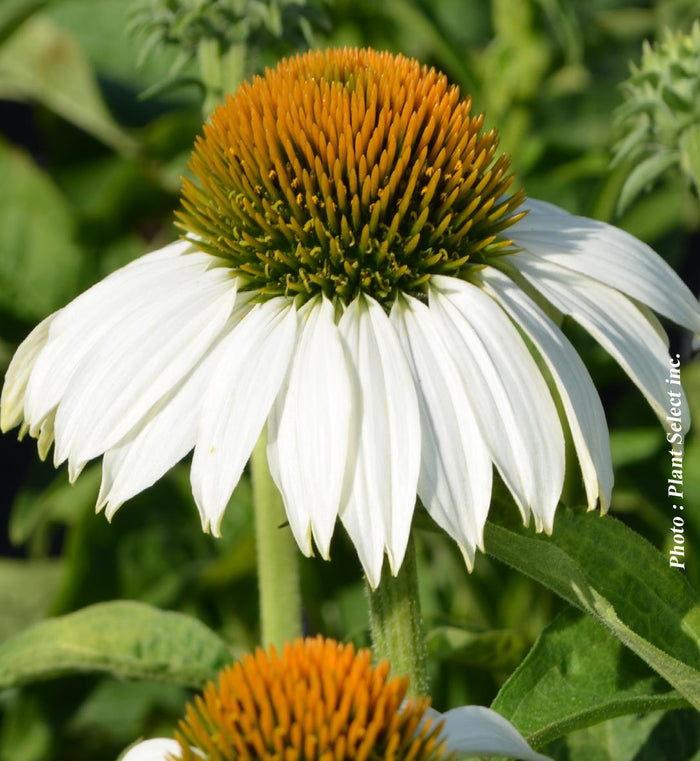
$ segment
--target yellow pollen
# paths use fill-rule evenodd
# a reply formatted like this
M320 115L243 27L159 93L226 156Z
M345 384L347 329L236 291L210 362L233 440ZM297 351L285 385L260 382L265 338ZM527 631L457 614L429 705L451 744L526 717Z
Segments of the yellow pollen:
M483 115L470 116L471 102L442 74L407 57L366 49L332 49L305 53L289 59L242 86L215 111L195 146L189 166L196 180L184 180L179 225L199 238L198 246L226 260L240 279L239 287L270 296L285 294L307 299L319 293L348 302L363 291L389 307L399 292L422 292L432 274L466 277L470 268L509 251L510 241L501 233L524 215L516 210L525 196L520 191L510 195L509 157L497 154L498 139L494 131L482 133Z
M267 652L260 649L222 671L217 684L211 683L188 709L176 735L184 761L274 761L446 761L445 744L440 738L441 723L423 721L430 698L404 701L408 685L406 678L388 678L389 665L386 661L372 668L370 650L355 651L353 646L318 637L287 644L280 657L273 647Z

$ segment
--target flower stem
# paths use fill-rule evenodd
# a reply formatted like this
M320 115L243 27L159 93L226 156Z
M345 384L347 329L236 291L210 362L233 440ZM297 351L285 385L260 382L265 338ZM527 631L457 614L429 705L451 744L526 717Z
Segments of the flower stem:
M252 480L256 533L261 625L261 643L264 648L271 644L279 649L287 641L300 637L302 632L301 613L301 602L298 561L298 549L289 528L285 526L286 514L281 497L270 474L266 453L267 435L264 429L251 457Z
M389 659L393 674L410 676L408 696L428 695L425 638L419 600L415 545L411 536L404 560L398 575L394 578L385 562L378 588L373 591L368 587L370 626L375 659Z

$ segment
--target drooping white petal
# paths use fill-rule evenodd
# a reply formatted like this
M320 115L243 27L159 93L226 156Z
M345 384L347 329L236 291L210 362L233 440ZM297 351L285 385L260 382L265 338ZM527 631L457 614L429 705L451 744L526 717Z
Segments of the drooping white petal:
M565 410L582 471L589 509L594 509L599 498L603 511L609 506L613 482L613 478L608 431L603 408L598 394L587 370L579 356L559 328L552 323L543 312L512 280L502 273L491 268L486 268L478 274L487 291L507 310L515 322L528 336L544 359L555 383Z
M102 481L96 507L97 512L104 508L106 517L110 520L122 504L154 483L187 454L194 447L203 397L216 353L212 352L207 358L203 359L190 375L156 404L147 415L125 439L104 453L102 469Z
M610 286L650 307L659 313L696 332L700 332L700 308L698 301L672 268L648 246L624 231L600 221L569 214L549 204L528 198L522 205L529 209L529 214L511 228L508 233L517 247L525 249L537 258L569 269Z
M6 373L0 401L0 430L4 433L20 424L24 417L24 402L30 375L37 358L48 342L50 325L58 313L50 315L37 325L19 346L10 363Z
M27 388L24 414L31 427L37 429L48 413L58 404L81 361L90 354L109 332L135 311L148 305L151 298L165 292L175 283L186 283L217 259L196 251L190 243L178 242L140 258L113 273L83 293L56 314L49 328L49 340L34 365Z
M193 493L205 528L218 536L222 516L232 492L239 479L287 372L296 342L297 314L289 299L278 297L253 307L218 349L219 360L212 372L212 378L205 391L201 423L194 452L191 473Z
M69 457L71 467L78 467L118 443L149 411L165 395L188 373L209 348L229 318L236 298L236 280L223 267L202 272L184 283L173 282L167 291L151 295L149 301L113 327L80 363L67 386L56 415L56 432L55 465Z
M550 758L534 751L511 723L493 710L479 706L462 706L441 714L433 709L428 709L428 716L435 721L444 720L442 735L447 739L447 752L453 751L460 756L503 756L524 761L553 761Z
M55 427L55 410L47 415L40 427L37 439L37 445L39 457L43 462L46 458L54 441Z
M356 548L369 582L374 589L378 586L385 548L393 573L398 571L406 549L414 507L420 463L420 428L418 404L410 371L397 336L381 306L370 297L360 296L350 304L340 320L339 328L352 365L355 395L350 450L355 455L354 461L349 457L345 506L341 511L340 516Z
M473 402L473 408L492 457L520 508L526 521L532 508L538 530L551 531L555 511L563 484L565 463L563 433L553 400L542 376L519 334L501 308L475 285L453 278L435 277L431 279L430 307L440 334L462 376Z
M130 748L127 752L121 759L121 761L170 761L171 758L180 759L181 757L180 746L175 740L166 738L156 738L141 742Z
M664 425L668 401L667 394L668 359L667 345L633 302L614 289L551 263L539 260L523 250L511 259L512 265L546 298L557 308L581 324L617 361L642 392Z
M250 308L248 294L239 294L233 314L222 330L221 335L191 373L155 405L144 419L118 444L104 454L102 470L102 481L96 507L97 511L103 508L109 521L122 504L154 483L190 451L194 447L206 388L209 384L214 367L218 364L222 338L230 332Z
M413 297L398 297L390 316L399 336L414 379L420 409L421 445L421 465L418 486L419 497L432 517L459 544L469 568L473 567L476 546L483 549L483 530L491 500L492 472L491 458L475 418L468 392L433 323L433 314L427 306Z
M338 328L334 319L334 307L328 299L322 298L308 303L300 313L300 328L298 342L288 378L271 410L268 431L268 449L271 471L283 497L291 528L302 552L312 555L311 534L323 558L328 558L331 540L340 503L347 458L351 408L351 394L348 367Z

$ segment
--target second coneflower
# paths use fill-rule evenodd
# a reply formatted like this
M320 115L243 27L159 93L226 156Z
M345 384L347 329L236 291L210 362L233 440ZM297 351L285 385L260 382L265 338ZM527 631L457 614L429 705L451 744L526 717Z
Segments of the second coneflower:
M403 559L417 495L438 524L457 541L469 566L482 542L495 465L527 522L532 513L537 529L551 530L565 475L564 423L576 448L590 509L609 502L612 478L607 429L601 403L582 361L541 304L577 320L618 360L661 418L665 417L667 344L648 307L695 331L700 330L698 303L671 269L650 248L618 229L509 192L508 159L497 153L497 139L443 75L401 56L347 48L300 55L246 84L214 113L195 147L179 220L186 237L119 270L39 325L20 347L6 376L0 423L37 436L42 456L55 441L55 465L67 461L73 479L90 459L104 455L100 504L110 517L124 501L149 486L193 448L192 485L204 528L218 534L222 513L267 420L269 465L285 501L289 522L302 551L327 557L336 520L340 516L357 549L371 586L377 586L385 552L395 573Z
M430 698L406 699L408 678L389 678L389 664L386 660L372 667L370 650L355 651L354 647L318 637L287 643L281 653L259 649L221 672L217 682L210 682L202 695L190 704L175 739L158 738L139 743L128 751L123 761L351 761L451 761L468 756L505 756L526 761L552 761L531 749L514 727L491 709L467 705L441 714L429 707Z

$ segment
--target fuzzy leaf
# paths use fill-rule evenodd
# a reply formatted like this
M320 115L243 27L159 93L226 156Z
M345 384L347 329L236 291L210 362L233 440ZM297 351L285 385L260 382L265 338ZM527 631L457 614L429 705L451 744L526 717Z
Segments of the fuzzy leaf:
M145 679L199 688L232 659L224 642L213 632L201 623L180 613L163 611L131 600L97 604L59 618L47 619L9 640L0 647L0 689L77 673L106 673L118 678Z
M484 544L488 553L538 581L609 628L614 635L670 683L696 708L700 708L700 599L681 573L669 567L667 559L642 537L611 516L578 513L562 508L557 512L553 535L547 538L519 525L512 528L487 522Z
M492 707L515 724L532 745L539 747L557 737L620 715L687 706L686 701L650 668L628 650L601 623L570 608L557 617L543 632L524 661L499 692Z

